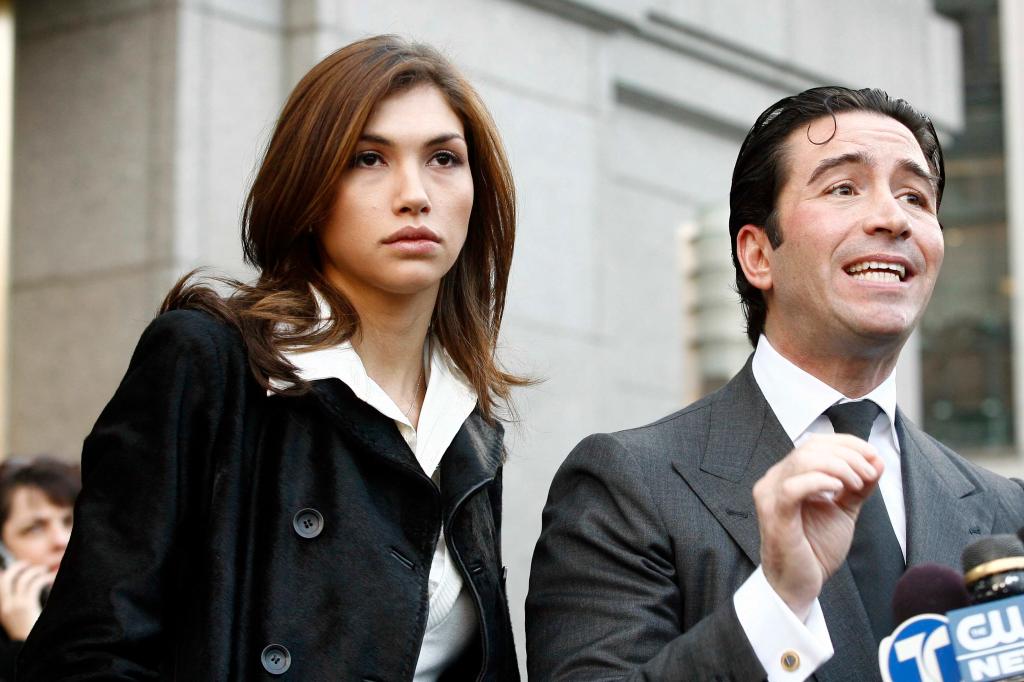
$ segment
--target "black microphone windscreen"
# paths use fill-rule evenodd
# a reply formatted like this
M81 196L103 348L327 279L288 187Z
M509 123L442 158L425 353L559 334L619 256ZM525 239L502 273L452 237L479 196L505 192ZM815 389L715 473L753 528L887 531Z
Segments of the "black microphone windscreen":
M999 534L985 537L975 542L964 549L961 559L964 574L969 573L975 568L991 561L1011 557L1024 557L1024 544L1015 534Z
M915 616L927 613L942 614L952 610L968 606L971 602L962 576L952 568L937 564L921 564L909 568L899 580L895 588L892 602L894 622L900 623Z

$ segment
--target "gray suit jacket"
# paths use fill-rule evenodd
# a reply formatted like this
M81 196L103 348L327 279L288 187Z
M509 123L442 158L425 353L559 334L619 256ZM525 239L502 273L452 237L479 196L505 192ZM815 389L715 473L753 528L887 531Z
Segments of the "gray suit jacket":
M752 495L752 484L794 447L756 386L749 364L720 391L651 425L618 433L589 436L572 451L554 479L543 517L543 529L534 555L526 613L528 667L531 680L760 680L766 676L739 624L731 596L759 564L759 532ZM930 437L899 413L895 424L902 453L902 470L907 516L908 564L941 563L958 569L961 549L983 535L1016 531L1024 522L1024 482L1007 480L970 463ZM880 680L876 651L867 617L848 568L844 565L825 585L820 600L836 654L815 673L819 682Z

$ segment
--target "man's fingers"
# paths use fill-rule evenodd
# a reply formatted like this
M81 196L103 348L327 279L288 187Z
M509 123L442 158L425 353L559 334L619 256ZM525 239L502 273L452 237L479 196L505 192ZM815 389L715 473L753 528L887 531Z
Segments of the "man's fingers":
M843 481L844 485L856 489L861 488L865 482L872 482L878 478L877 468L858 452L834 445L825 450L811 449L796 451L770 470L766 477L769 482L781 482L793 477L816 471L829 474Z
M881 475L883 465L881 457L877 453L876 448L860 438L847 434L816 434L807 439L798 450L804 447L814 448L816 450L831 451L849 457L853 453L867 461L877 470L877 475Z
M866 498L874 490L884 465L873 447L861 440L847 434L816 436L807 441L770 469L755 486L754 495L759 514L766 516L774 514L792 515L799 511L799 506L805 502L836 502L845 510L855 511Z
M844 444L852 449L858 450L863 452L874 451L874 448L867 441L849 434L837 433L835 434L810 434L805 441L806 443L823 442L827 443L831 442Z
M849 435L821 437L802 445L773 467L775 475L786 477L814 470L828 471L838 475L838 471L832 468L837 461L844 462L859 478L871 483L880 477L884 464L872 446Z
M839 493L834 498L835 503L844 509L851 512L858 513L862 505L871 495L876 493L878 486L876 481L868 484L857 490L845 488Z
M783 513L795 510L809 497L840 493L844 487L844 482L840 478L821 471L809 471L784 479L779 487L779 494L776 503L777 510Z

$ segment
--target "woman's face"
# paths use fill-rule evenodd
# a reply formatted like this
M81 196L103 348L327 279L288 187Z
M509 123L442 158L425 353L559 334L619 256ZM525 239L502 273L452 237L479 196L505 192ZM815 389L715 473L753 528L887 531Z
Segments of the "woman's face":
M440 90L432 85L419 85L383 99L375 108L364 128L355 154L340 183L332 214L321 235L327 279L354 301L385 300L414 296L435 301L440 279L453 266L466 238L475 195L463 125Z
M9 517L0 529L0 537L15 560L46 566L53 572L58 569L68 543L72 527L72 507L54 504L42 489L32 486L21 486L12 493Z

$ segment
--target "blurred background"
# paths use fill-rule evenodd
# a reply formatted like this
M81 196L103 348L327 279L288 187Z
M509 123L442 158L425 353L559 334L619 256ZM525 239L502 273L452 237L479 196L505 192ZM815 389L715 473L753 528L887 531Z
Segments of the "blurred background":
M946 149L948 183L941 214L947 242L944 271L922 326L905 351L897 374L901 406L915 421L962 453L1006 474L1024 473L1024 370L1014 360L1024 342L1024 304L1016 286L1024 265L1024 0L435 0L0 0L0 354L0 451L23 456L46 452L71 460L125 369L135 342L174 279L199 264L247 278L240 256L239 215L244 193L284 98L298 78L324 55L357 38L389 31L432 43L447 53L479 88L505 137L518 185L521 218L501 351L509 366L547 379L517 396L522 422L509 428L504 540L511 605L519 644L531 556L550 479L572 446L590 432L615 430L652 421L721 385L741 366L749 351L734 290L727 229L729 180L740 141L760 110L779 98L815 85L878 86L906 99L932 116Z

